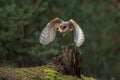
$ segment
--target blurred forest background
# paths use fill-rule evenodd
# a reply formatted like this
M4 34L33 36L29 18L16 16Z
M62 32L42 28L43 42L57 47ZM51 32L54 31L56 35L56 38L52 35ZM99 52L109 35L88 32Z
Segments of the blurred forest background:
M83 30L85 34L85 43L79 49L82 53L82 55L81 55L83 59L81 65L84 71L84 73L88 76L93 76L101 79L102 80L120 80L120 0L0 0L0 67L24 67L39 66L50 62L54 55L58 54L60 49L62 45L66 45L73 41L73 34L71 33L66 36L67 37L62 37L62 35L58 33L56 38L55 39L50 45L46 46L44 46L39 43L39 39L40 33L47 23L51 20L57 17L58 17L64 20L74 19L81 27Z

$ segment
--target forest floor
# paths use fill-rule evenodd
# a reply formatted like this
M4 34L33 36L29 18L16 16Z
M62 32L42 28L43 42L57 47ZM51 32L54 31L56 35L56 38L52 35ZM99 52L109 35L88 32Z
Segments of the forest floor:
M91 77L80 76L82 77L80 78L76 76L68 75L67 75L61 72L59 72L59 68L57 66L53 65L46 65L42 66L28 68L27 67L21 68L0 68L0 80L97 80Z

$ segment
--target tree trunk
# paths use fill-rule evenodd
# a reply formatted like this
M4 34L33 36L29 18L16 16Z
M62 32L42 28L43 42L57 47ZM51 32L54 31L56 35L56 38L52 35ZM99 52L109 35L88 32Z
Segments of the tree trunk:
M66 73L65 74L73 75L77 75L79 78L81 74L80 57L80 55L79 51L78 51L76 46L73 44L68 45L70 46L62 46L62 54L58 55L55 57L54 56L53 62L54 64L59 65L60 69L61 67L62 72Z

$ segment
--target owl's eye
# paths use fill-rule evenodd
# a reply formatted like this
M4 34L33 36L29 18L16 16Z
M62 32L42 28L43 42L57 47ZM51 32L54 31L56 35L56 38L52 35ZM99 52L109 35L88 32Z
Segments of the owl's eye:
M63 30L64 29L68 26L63 26Z
M60 28L55 29L58 31L59 29Z

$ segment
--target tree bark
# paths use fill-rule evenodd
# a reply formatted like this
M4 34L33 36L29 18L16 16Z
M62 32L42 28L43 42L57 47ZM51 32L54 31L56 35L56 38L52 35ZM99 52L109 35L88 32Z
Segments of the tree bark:
M54 64L59 65L60 69L61 67L62 72L64 72L66 74L73 75L77 75L78 77L82 77L79 75L81 75L81 71L80 60L80 53L77 49L76 45L72 44L71 44L67 46L62 46L62 54L58 55L55 57L54 56L53 62Z

